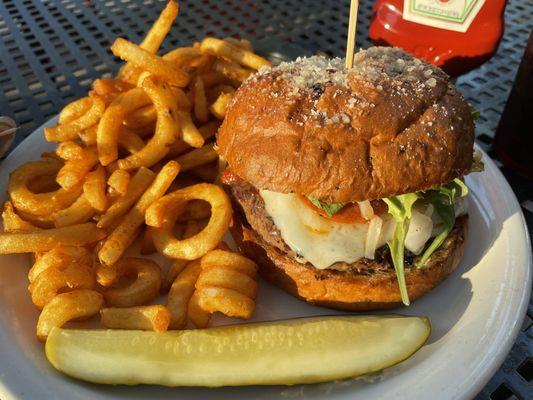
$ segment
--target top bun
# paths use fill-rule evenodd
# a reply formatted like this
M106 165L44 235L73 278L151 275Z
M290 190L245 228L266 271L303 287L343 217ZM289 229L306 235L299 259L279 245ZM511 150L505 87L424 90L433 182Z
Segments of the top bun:
M244 82L237 92L218 133L217 142L220 154L228 161L232 171L258 188L279 192L309 195L327 202L349 202L375 199L432 188L448 182L467 173L471 169L474 135L474 125L468 104L451 83L449 78L441 69L409 55L399 48L373 47L356 54L353 69L345 69L343 60L315 56L261 70Z

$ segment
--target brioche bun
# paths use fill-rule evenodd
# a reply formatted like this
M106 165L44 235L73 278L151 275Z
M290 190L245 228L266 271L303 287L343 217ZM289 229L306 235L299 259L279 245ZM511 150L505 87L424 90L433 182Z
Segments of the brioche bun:
M261 71L246 81L237 91L218 134L217 143L220 154L226 159L235 173L258 188L279 192L309 195L327 202L349 202L375 199L422 190L441 185L467 173L471 167L474 136L474 126L468 104L450 82L449 77L438 68L411 56L396 48L374 47L356 54L354 68L346 71L340 59L331 60L316 56Z

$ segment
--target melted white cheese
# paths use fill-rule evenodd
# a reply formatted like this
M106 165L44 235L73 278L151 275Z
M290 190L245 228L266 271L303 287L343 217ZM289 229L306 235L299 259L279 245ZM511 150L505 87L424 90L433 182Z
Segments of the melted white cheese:
M365 256L365 244L367 240L368 223L362 223L348 224L335 222L321 216L300 200L297 195L278 193L261 189L260 194L264 201L266 210L273 220L286 244L297 254L297 260L301 262L308 262L319 269L325 269L337 262L353 263ZM416 206L412 211L412 216L404 247L418 255L434 232L433 211L426 206ZM387 212L379 216L382 220L381 230L376 243L372 243L372 248L379 248L391 240L396 224L394 220Z

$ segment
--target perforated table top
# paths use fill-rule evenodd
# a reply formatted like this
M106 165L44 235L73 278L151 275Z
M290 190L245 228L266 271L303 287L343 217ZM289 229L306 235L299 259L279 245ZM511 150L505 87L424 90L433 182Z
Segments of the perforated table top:
M85 94L93 80L103 75L116 73L119 63L108 50L115 37L122 36L138 43L143 36L149 23L154 20L163 6L163 2L151 0L138 1L132 0L1 0L0 8L0 115L12 116L19 127L13 147L69 102ZM343 56L345 49L349 1L290 0L238 1L181 1L180 15L164 45L166 50L179 45L185 45L205 36L240 36L249 38L263 51L282 58L323 51L331 55ZM510 0L505 11L505 33L497 53L491 60L479 68L459 78L457 85L465 96L481 113L477 128L478 141L491 155L491 142L510 89L530 31L533 26L533 0ZM533 399L533 302L530 302L528 313L517 342L502 367L478 396L478 399ZM357 30L357 45L366 48L371 45L367 34L373 1L360 0ZM533 185L511 172L503 170L521 202L533 199ZM530 232L533 226L533 214L524 209Z

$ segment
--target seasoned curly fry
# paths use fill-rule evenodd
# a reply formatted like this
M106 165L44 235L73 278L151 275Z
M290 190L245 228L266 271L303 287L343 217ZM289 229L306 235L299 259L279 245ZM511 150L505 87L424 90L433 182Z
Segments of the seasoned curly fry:
M145 144L141 136L124 125L119 127L118 138L118 146L124 149L130 153L133 154L137 152L143 148Z
M103 296L98 292L91 290L75 290L75 291L59 294L54 298L43 308L37 324L37 336L40 341L45 341L53 327L61 327L67 322L75 319L78 320L91 317L97 314L103 304Z
M99 165L96 170L87 174L83 187L84 196L93 208L98 211L103 212L107 208L106 185L106 173L104 168L100 165Z
M245 80L254 72L253 70L241 67L238 63L226 60L220 59L215 62L214 67L215 71L219 72L227 77L231 80L236 82L241 83Z
M0 254L31 253L41 252L50 250L58 244L81 246L96 242L104 238L106 234L104 230L97 228L95 224L88 223L59 228L51 229L44 229L28 232L6 233L0 234Z
M73 203L79 196L82 190L81 185L72 187L69 191L62 188L52 192L40 193L33 193L28 186L31 180L36 179L37 177L53 175L59 171L61 167L61 163L56 160L50 159L43 159L43 160L27 163L18 168L10 174L7 190L15 207L20 210L33 215L43 216L48 215L67 207Z
M218 159L218 154L214 148L213 143L209 143L202 147L197 149L195 149L176 158L176 160L180 165L183 172L191 170L199 166L207 164L214 161Z
M157 112L157 117L156 130L154 135L142 149L126 158L118 161L120 169L134 169L142 166L151 167L159 161L168 153L169 147L176 139L176 133L179 132L178 115L178 110L168 85L159 83L149 77L143 80L142 86L146 93L152 100Z
M202 256L210 250L215 248L228 228L231 220L231 203L226 193L218 186L204 183L178 190L167 195L156 202L146 211L146 224L152 227L154 243L159 251L169 258L193 260ZM208 201L211 206L211 215L207 226L198 234L188 239L180 240L174 237L172 229L177 218L176 209L183 206L188 201L197 199Z
M240 46L236 46L226 41L214 38L205 38L201 44L201 50L209 54L213 54L236 62L243 66L258 70L260 67L272 65L269 61L261 57L256 54L244 49Z
M149 72L155 76L159 77L178 87L183 87L187 85L190 79L189 75L174 64L159 57L122 38L117 38L111 47L113 54L138 68Z
M201 77L197 77L194 82L194 114L197 120L203 122L207 122L209 117L207 107L207 103L205 89L204 84Z
M203 309L200 305L200 296L198 291L195 291L191 297L188 304L187 314L189 319L194 325L197 328L203 328L207 327L210 319L211 313Z
M124 108L120 102L120 97L117 97L105 111L98 125L96 140L99 160L103 167L118 159L118 141L119 131L125 116L125 112Z
M166 6L160 14L160 15L153 25L140 45L140 47L154 54L158 51L164 39L170 30L172 24L178 14L179 8L178 3L174 1L169 1Z
M19 216L24 220L39 228L49 229L55 227L55 214L45 215L41 216L28 213L19 209L15 210Z
M162 42L168 33L172 24L178 13L179 8L177 3L173 1L169 1L164 9L147 34L145 38L139 47L151 53L156 54ZM142 72L138 68L131 64L127 64L121 69L118 75L131 82L135 82L137 76Z
M86 222L89 222L95 213L95 210L89 202L83 193L73 204L68 207L53 214L53 218L55 227L57 228L69 226Z
M232 93L221 93L215 101L209 107L209 111L216 117L222 120L224 119L227 109L233 97Z
M29 231L38 230L39 228L27 221L21 218L16 212L11 202L7 201L3 203L2 219L4 232L8 233Z
M46 140L59 142L76 139L78 137L78 133L96 124L103 113L105 109L105 102L103 98L95 93L90 92L89 95L92 101L92 107L85 113L79 117L67 123L56 126L56 127L44 129Z
M250 41L246 39L238 39L231 37L227 37L223 39L223 40L235 46L241 47L245 50L249 51L253 51L253 49L252 45Z
M201 261L202 270L196 283L196 287L198 295L198 305L205 311L211 313L218 311L228 316L249 319L255 307L255 299L257 287L254 277L257 270L256 264L244 256L226 250L213 250L206 254Z
M128 211L143 194L153 181L156 175L149 169L141 167L132 178L125 195L120 197L108 208L106 212L98 221L97 226L100 228L109 228L113 222L128 212Z
M124 258L111 266L106 266L100 265L97 270L97 280L102 285L110 288L105 290L104 295L107 304L112 306L123 307L135 306L145 304L155 298L159 293L162 277L161 270L158 264L151 260L139 258ZM115 285L120 284L122 278L129 276L135 276L134 280L126 286L115 287Z
M95 92L99 95L105 98L114 98L119 94L127 91L133 88L133 85L119 79L109 79L102 78L94 80L92 87Z
M250 42L244 39L227 38L221 39L211 38L158 55L162 43L178 13L177 2L170 0L139 46L119 37L112 45L112 53L127 61L117 76L96 79L86 97L73 101L61 110L57 126L44 129L46 140L58 143L55 151L43 152L41 160L23 165L11 173L8 184L8 199L2 210L4 233L0 233L0 254L30 253L35 261L28 275L32 300L42 311L37 328L38 339L44 340L51 329L71 320L95 315L103 305L102 295L93 290L98 282L110 307L101 311L102 325L114 329L141 329L164 331L169 327L184 328L188 320L197 327L206 327L213 311L247 318L254 306L255 284L253 276L239 270L239 261L219 262L211 268L208 262L214 251L228 250L221 240L228 229L232 211L229 199L221 187L204 182L217 182L224 164L215 151L214 138L236 90L245 79L257 69L271 63L254 53ZM144 254L160 253L173 261L164 279L158 265L150 261L122 257L140 233L142 238L140 252ZM159 293L169 291L168 307L144 305ZM95 269L93 264L96 257L101 264ZM206 268L200 268L204 256Z
M37 308L41 309L59 293L65 289L71 290L76 289L93 289L95 285L95 281L94 272L91 265L75 264L70 264L64 267L52 266L39 274L35 280L29 287L32 297L32 301Z
M218 120L212 120L206 124L201 126L197 129L203 139L203 143L207 140L213 137L216 133L220 124ZM180 155L186 151L191 149L191 146L183 140L178 139L170 148L166 158L173 158Z
M58 184L65 190L70 190L82 184L86 176L92 168L96 165L98 161L96 149L93 147L89 147L82 150L80 158L68 160L59 171L56 179Z
M150 205L164 195L168 188L179 172L179 165L175 162L169 161L158 174L153 182L132 209L125 216L122 221L107 238L99 252L98 256L101 262L106 265L111 265L118 261L118 260L124 252L131 244L136 237L136 233L144 221L146 211Z
M181 48L177 48L167 53L163 57L164 59L169 61L179 67L193 67L197 66L201 63L203 54L199 49L192 47L183 47Z
M51 267L55 267L64 269L70 265L74 264L79 265L93 266L93 255L88 250L83 247L57 245L51 250L41 255L36 261L28 273L28 279L32 284L40 274Z
M169 268L167 273L162 283L161 290L163 292L167 292L176 278L181 272L185 268L189 261L185 260L178 259L173 261ZM198 221L194 220L189 220L186 225L185 230L183 234L183 239L189 238L195 235L200 232L203 228L202 224ZM151 232L148 228L146 232Z
M163 332L167 330L171 318L170 313L167 308L161 305L153 305L149 306L141 306L122 308L104 308L100 311L101 317L101 323L105 328L116 329L143 330L147 330L159 332Z
M111 188L117 193L122 196L126 194L130 181L131 180L130 175L127 171L118 169L109 176L107 184Z
M171 321L169 327L171 329L180 329L184 328L187 321L187 315L188 303L194 292L194 287L201 269L200 261L196 260L189 263L181 273L177 276L170 289L166 305L171 314Z
M86 113L92 105L92 99L89 97L84 97L73 102L64 107L60 112L58 121L60 125L68 123L80 117Z
M73 141L66 141L59 144L55 152L57 156L66 161L71 160L79 160L83 159L85 155L83 147L77 143Z

